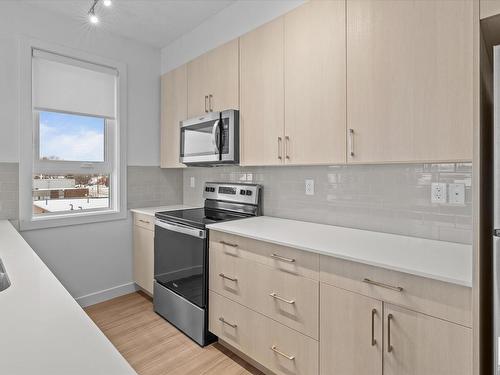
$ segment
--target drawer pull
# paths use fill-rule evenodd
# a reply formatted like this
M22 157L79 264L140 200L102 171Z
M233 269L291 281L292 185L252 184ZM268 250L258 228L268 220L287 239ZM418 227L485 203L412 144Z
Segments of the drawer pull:
M146 224L150 224L150 222L146 220L140 219L138 219L138 221Z
M231 327L236 329L237 328L237 324L233 324L226 321L223 317L219 317L219 321Z
M274 292L270 293L270 296L273 297L273 298L289 304L294 304L295 302L295 300L287 300L281 297Z
M296 262L295 261L295 259L291 258L289 258L283 257L277 254L273 253L272 255L271 253L271 257L276 259L292 263Z
M295 358L295 356L290 356L284 353L279 350L278 349L276 345L273 345L271 348L271 350L280 355L284 357L289 360L294 360Z
M394 286L386 284L379 282L377 282L367 278L365 278L364 277L363 282L376 286L377 286L395 291L402 292L403 290L403 288L398 286Z
M219 240L220 244L225 245L230 247L234 247L234 248L238 247L238 244L231 243L224 241L220 241Z
M388 334L388 340L387 349L388 353L391 353L393 351L393 347L391 343L391 322L393 318L393 316L392 314L388 314L387 318Z
M223 273L219 273L219 276L224 279L230 280L231 281L236 282L239 280L236 278L234 278L227 276Z
M377 311L374 307L371 312L371 345L374 346L375 346L377 342L375 338L375 331L374 324L375 316L377 313Z

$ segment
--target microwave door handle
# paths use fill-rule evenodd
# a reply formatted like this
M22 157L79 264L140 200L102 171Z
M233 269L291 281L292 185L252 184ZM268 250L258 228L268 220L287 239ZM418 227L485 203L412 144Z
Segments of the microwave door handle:
M218 153L220 153L220 148L219 143L220 133L218 137L217 133L217 129L219 128L221 122L220 120L216 120L214 124L212 130L212 136L213 140L212 141L215 147L215 151Z

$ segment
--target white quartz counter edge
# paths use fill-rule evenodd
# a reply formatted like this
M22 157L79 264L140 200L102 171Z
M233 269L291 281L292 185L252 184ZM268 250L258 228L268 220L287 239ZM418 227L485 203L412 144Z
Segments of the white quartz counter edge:
M392 270L402 272L468 287L472 287L472 246L469 245L361 230L285 219L264 216L207 225L209 229L289 247Z
M69 375L137 375L134 370L82 309L37 255L8 221L0 220L0 258L3 262L12 285L0 293L0 373L8 375ZM89 278L93 273L89 269Z
M165 206L148 207L140 208L134 208L129 210L132 212L150 216L154 216L156 212L167 211L179 210L186 209L196 208L196 207L185 205L169 205Z

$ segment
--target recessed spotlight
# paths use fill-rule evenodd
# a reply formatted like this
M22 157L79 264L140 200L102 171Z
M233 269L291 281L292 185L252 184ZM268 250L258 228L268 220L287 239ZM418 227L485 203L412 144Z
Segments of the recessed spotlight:
M99 22L99 18L97 17L93 11L91 12L89 12L89 21L93 24L97 24Z
M112 5L112 1L110 0L103 0L103 5L107 7L110 7Z

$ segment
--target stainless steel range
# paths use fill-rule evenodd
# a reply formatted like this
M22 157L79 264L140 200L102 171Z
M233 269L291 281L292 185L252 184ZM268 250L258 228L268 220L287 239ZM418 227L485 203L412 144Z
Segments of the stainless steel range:
M204 346L215 340L215 336L208 332L208 231L205 225L217 222L241 219L260 215L261 207L260 202L261 186L253 184L212 183L206 183L203 194L205 201L203 208L198 208L156 213L155 228L154 261L154 310L200 345Z

